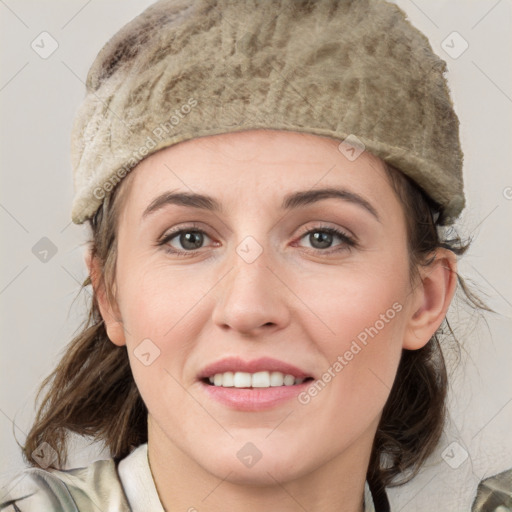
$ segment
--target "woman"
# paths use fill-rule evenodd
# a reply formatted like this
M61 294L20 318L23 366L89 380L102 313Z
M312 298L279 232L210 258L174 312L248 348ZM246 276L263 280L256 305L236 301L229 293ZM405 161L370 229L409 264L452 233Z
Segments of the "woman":
M437 444L443 428L447 379L437 336L457 286L457 258L468 246L445 237L442 227L452 225L464 207L462 161L457 120L443 73L447 67L397 6L381 1L282 0L263 10L258 2L167 0L156 3L118 32L98 55L88 75L86 97L74 123L72 150L76 192L71 218L77 225L87 221L93 231L87 263L94 292L88 323L44 385L51 384L23 450L33 468L23 473L3 500L2 510L246 510L389 511L385 488L411 479ZM65 472L67 430L106 442L113 458Z

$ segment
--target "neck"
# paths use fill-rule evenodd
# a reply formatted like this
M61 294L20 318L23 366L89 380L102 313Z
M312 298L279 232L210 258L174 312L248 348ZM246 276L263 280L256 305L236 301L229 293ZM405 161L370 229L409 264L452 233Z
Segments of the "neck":
M237 512L247 512L257 510L280 510L280 512L301 512L305 510L313 512L364 512L363 500L365 480L373 441L377 425L374 425L341 453L303 475L289 479L283 477L277 479L271 475L271 467L264 471L268 476L265 482L259 481L255 484L239 478L230 470L221 471L216 475L201 466L173 443L149 416L148 421L148 456L151 470L161 502L166 512L188 511L193 512L221 512L236 507Z

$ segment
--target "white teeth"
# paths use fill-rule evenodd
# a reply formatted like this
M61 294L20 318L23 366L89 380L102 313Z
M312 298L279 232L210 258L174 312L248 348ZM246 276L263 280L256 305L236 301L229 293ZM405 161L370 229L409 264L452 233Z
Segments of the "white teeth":
M251 387L251 374L244 372L236 372L234 375L234 387L240 388L247 387Z
M270 387L270 379L269 372L265 371L260 371L262 372L257 372L253 374L252 375L252 381L251 383L252 387L259 387L263 388Z
M284 378L284 384L285 386L289 386L294 385L295 379L296 378L292 375L285 375Z
M282 386L290 386L302 383L306 379L302 378L296 378L292 375L276 371L262 371L251 374L247 372L231 372L219 373L209 377L209 382L215 386L225 387L248 388L264 388Z
M284 374L280 372L275 371L270 373L270 386L282 386L284 383Z
M233 372L225 372L223 375L222 385L225 387L233 387L234 385L234 376Z

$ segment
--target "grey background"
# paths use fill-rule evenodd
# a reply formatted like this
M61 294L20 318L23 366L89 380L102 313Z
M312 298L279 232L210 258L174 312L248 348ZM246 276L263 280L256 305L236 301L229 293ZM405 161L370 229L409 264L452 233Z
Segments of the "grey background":
M0 0L0 222L2 233L0 283L1 320L0 403L1 454L0 459L0 486L24 467L14 436L22 443L35 415L34 402L36 388L57 362L85 315L85 297L74 298L87 274L83 260L87 229L71 224L70 215L73 188L69 157L69 139L73 115L83 96L86 73L98 51L117 30L152 2L148 0L47 0ZM479 480L512 466L512 343L510 339L512 302L512 241L512 176L511 170L512 70L510 63L512 1L397 0L415 26L426 34L436 52L448 62L448 78L461 124L461 136L465 158L465 189L468 205L459 222L461 234L475 238L469 252L460 260L459 271L470 283L474 283L497 313L480 320L456 302L448 314L462 343L461 363L451 366L450 417L442 442L418 477L404 487L389 491L393 511L468 510ZM69 466L86 465L97 457L107 457L101 446L88 447L79 441ZM30 45L45 30L59 43L55 53L43 59ZM467 50L455 59L464 42L455 31L469 44Z

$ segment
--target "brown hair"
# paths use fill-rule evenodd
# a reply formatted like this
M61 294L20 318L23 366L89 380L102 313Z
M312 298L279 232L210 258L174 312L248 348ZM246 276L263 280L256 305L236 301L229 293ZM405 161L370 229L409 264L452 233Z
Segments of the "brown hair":
M147 409L139 393L132 375L126 348L115 345L109 340L94 292L88 316L80 332L67 346L63 357L56 368L43 382L38 392L37 399L45 387L49 388L38 410L36 418L22 449L25 460L32 465L37 465L30 454L43 442L47 442L58 454L58 467L67 461L67 436L68 430L104 442L114 459L118 460L128 455L135 447L147 441ZM414 351L403 350L396 377L376 432L368 472L368 480L383 486L399 485L411 479L437 445L444 426L447 385L447 370L441 349L440 336L444 326L455 340L454 334L446 318L439 330L423 348ZM445 247L460 255L466 251L471 242L463 243L458 236L440 238L437 222L438 208L414 182L401 172L387 164L386 171L391 184L402 203L407 225L411 277L414 281L419 265L429 265L437 248ZM91 252L101 265L107 296L111 301L116 299L112 295L117 254L116 236L121 208L131 175L128 175L105 200L89 223L92 231ZM489 310L466 286L463 279L457 274L458 282L472 307ZM80 291L91 284L90 275L83 284Z

